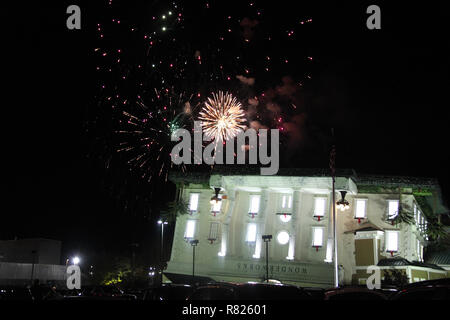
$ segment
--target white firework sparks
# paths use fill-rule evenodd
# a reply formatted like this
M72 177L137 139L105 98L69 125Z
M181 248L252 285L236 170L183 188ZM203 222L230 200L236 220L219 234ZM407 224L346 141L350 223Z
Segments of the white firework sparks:
M213 93L213 98L208 98L208 100L200 113L199 119L202 120L202 129L207 136L216 140L217 141L225 141L233 138L246 127L242 124L246 121L244 118L244 112L241 108L241 104L237 100L237 99L230 94L220 91L217 93Z

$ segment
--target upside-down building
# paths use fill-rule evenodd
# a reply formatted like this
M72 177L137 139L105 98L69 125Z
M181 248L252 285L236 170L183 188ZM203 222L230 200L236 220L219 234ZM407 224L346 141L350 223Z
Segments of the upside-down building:
M165 274L172 282L189 282L192 276L193 262L195 265L195 281L221 281L244 282L265 280L267 271L266 258L267 251L269 279L302 286L331 287L334 282L332 204L332 179L328 170L282 169L275 176L263 176L248 169L216 170L210 174L194 173L173 174L171 179L177 186L177 200L187 203L188 213L179 215L176 222L171 254ZM349 204L336 209L336 223L337 245L340 284L363 284L369 276L367 267L376 265L382 270L394 268L402 270L411 282L446 277L448 272L438 266L424 263L424 249L427 245L429 225L448 210L442 203L439 185L435 179L387 176L358 175L351 169L336 172L335 183L335 200L345 200ZM198 240L194 262L191 240ZM271 242L264 242L262 235L272 235Z

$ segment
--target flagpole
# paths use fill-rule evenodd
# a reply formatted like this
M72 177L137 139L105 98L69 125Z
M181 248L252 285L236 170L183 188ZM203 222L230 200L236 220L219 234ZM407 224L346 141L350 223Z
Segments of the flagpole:
M336 207L335 194L335 176L333 176L332 179L332 191L333 211L333 229L334 249L334 272L335 288L339 287L338 262L338 258L337 239L337 235L336 214L336 210L335 205Z
M335 187L335 163L336 151L334 143L332 149L330 153L330 168L332 179L332 214L333 234L334 246L333 244L334 250L334 283L336 288L340 287L339 286L339 280L338 259L337 236L336 213ZM332 128L332 134L334 138L334 131Z

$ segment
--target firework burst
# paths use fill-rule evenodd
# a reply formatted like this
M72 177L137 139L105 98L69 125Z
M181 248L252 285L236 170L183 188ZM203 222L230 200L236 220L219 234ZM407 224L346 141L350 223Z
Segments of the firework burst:
M192 122L192 116L183 112L183 107L188 99L184 94L176 95L166 92L162 92L155 89L155 97L152 102L155 105L149 106L141 101L137 102L137 109L132 113L123 109L122 129L116 132L121 137L121 141L118 146L117 151L127 154L128 161L126 162L141 173L142 178L147 178L149 182L155 174L167 180L167 176L169 171L173 166L170 155L174 143L171 139L176 131L181 128L188 128Z
M241 108L241 104L237 100L237 99L230 94L220 91L217 93L213 93L213 97L208 99L200 114L199 119L202 120L202 128L207 136L218 141L225 141L233 138L246 127L242 124L246 121L244 118L244 112Z

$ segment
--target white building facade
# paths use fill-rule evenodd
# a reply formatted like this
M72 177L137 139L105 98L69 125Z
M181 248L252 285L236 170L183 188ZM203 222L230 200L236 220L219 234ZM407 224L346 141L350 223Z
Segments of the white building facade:
M332 178L324 175L280 175L274 176L214 174L202 180L194 176L186 176L173 179L177 183L179 195L189 206L189 214L181 215L177 218L170 260L165 274L192 276L193 250L190 241L195 239L199 241L195 249L195 276L205 277L217 281L245 282L250 281L263 281L266 277L266 249L268 249L269 279L302 286L332 287L334 283L333 272ZM384 193L369 191L368 193L358 192L358 180L350 176L336 176L336 201L342 197L338 191L346 191L345 199L350 203L347 211L336 210L339 275L341 284L360 283L367 278L366 270L369 265L377 265L380 260L401 257L411 261L423 261L423 249L426 244L426 218L417 202L411 188L401 187L401 193L391 191ZM391 221L397 215L400 207L410 209L414 214L416 224L399 223L394 225ZM271 241L265 244L262 235L272 235ZM210 201L217 195L220 201ZM412 282L413 274L406 270Z

